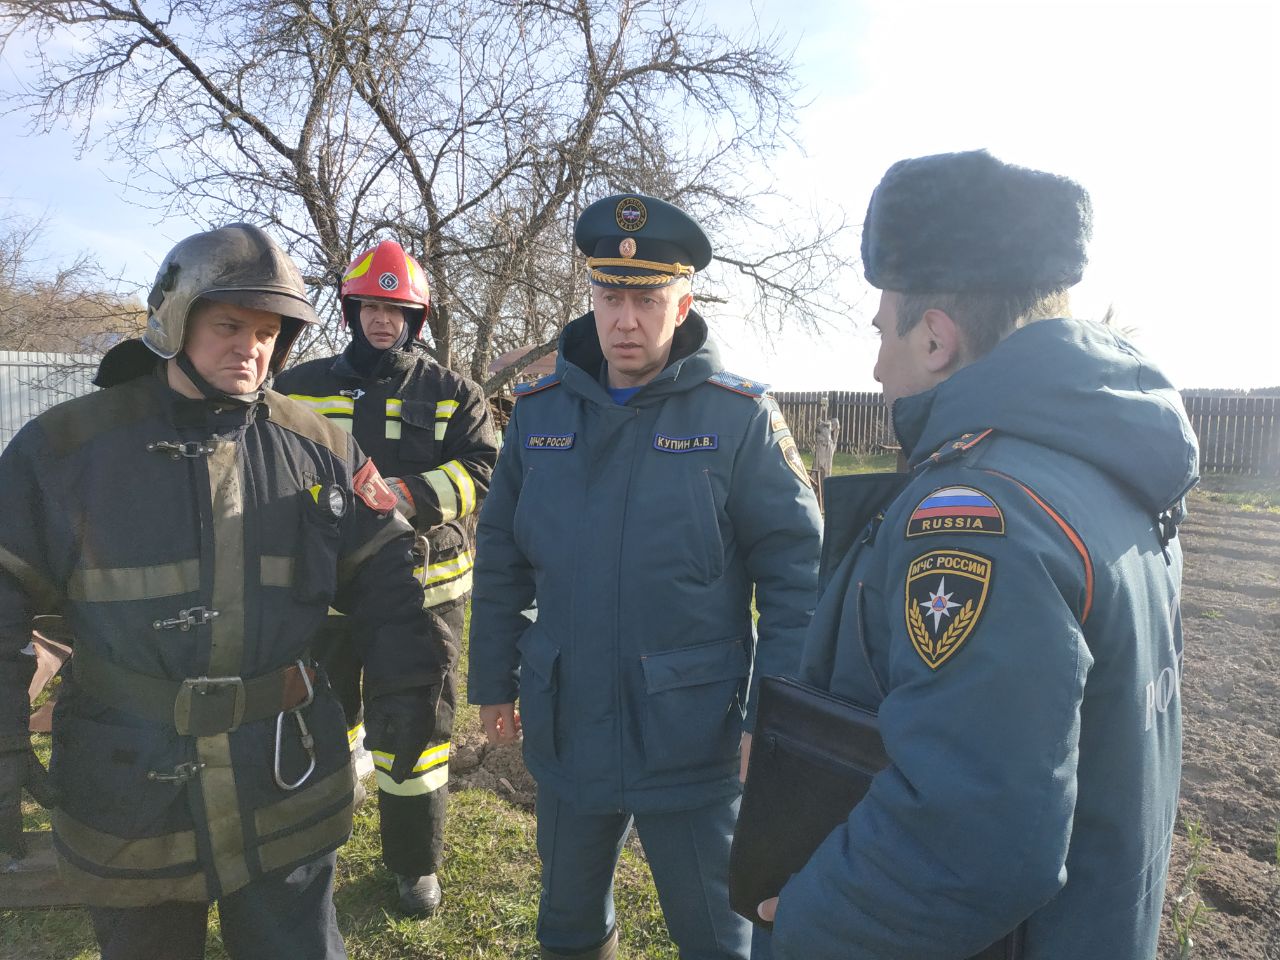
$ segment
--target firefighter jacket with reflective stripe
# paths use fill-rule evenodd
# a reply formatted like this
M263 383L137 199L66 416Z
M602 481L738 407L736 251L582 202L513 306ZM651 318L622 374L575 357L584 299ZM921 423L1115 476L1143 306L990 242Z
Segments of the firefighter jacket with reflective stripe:
M556 375L518 398L478 530L478 564L472 610L468 694L473 704L520 702L526 762L540 785L583 811L689 809L736 793L740 734L754 721L750 677L793 672L815 600L820 531L816 501L781 414L761 386L724 372L703 320L692 312L678 329L669 366L620 406L601 383L603 360L591 313L565 327ZM760 620L753 630L752 593ZM536 599L536 622L527 614Z
M471 590L473 558L462 521L477 511L487 492L498 452L488 405L478 384L432 361L421 344L414 342L399 350L387 351L371 377L362 377L348 361L347 354L306 362L281 373L274 386L354 434L362 450L373 459L383 477L399 477L406 485L416 506L415 527L427 534L430 551L424 582L429 607L459 600Z
M284 870L338 847L350 832L353 784L343 712L320 674L311 703L278 723L260 680L302 659L331 604L361 624L367 696L439 683L451 648L447 628L422 606L422 591L411 567L412 530L393 511L378 514L353 492L353 473L365 460L350 436L284 396L266 390L251 404L185 399L150 373L53 408L26 425L0 455L0 485L13 505L0 528L0 687L6 719L26 713L12 682L35 614L61 612L75 637L76 655L55 711L51 776L62 798L53 815L55 843L66 878L87 904L117 906L217 898L269 871ZM314 740L314 769L297 790L280 788L301 778L311 763L302 727ZM94 687L90 665L106 663L112 683ZM279 693L280 703L299 703L296 689ZM173 695L172 716L163 715L163 696Z
M1184 495L1197 476L1197 446L1178 393L1144 357L1107 327L1074 320L1043 320L1016 331L983 357L925 393L899 399L892 410L896 432L913 470L894 490L877 477L835 477L826 486L827 542L822 576L831 572L806 642L801 678L877 711L890 766L877 775L865 798L781 890L772 944L776 960L895 960L970 956L1024 924L1026 960L1137 959L1154 957L1180 780L1181 552L1175 529Z

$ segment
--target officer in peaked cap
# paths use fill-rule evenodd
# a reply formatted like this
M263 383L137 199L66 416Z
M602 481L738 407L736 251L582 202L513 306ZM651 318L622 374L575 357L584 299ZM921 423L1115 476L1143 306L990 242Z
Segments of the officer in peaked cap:
M865 960L892 957L1154 958L1180 780L1181 555L1177 531L1185 494L1196 479L1198 450L1179 395L1151 362L1109 326L1070 318L1067 290L1082 278L1092 209L1085 189L1067 177L1008 164L981 150L903 160L889 168L871 198L862 238L866 279L883 292L874 324L882 341L875 366L910 473L876 486L851 477L827 483L825 556L836 557L806 641L800 679L877 712L889 764L876 775L865 797L758 913L772 926L772 960Z
M538 843L543 869L538 935L543 958L611 958L617 949L611 878L624 840L633 822L646 849L670 934L685 960L747 957L751 928L727 906L727 861L754 717L751 677L792 672L815 599L819 534L816 502L793 438L765 385L724 371L702 316L692 309L692 280L712 259L711 244L697 222L671 203L639 194L620 194L590 204L576 224L575 239L586 258L594 309L565 326L554 374L520 390L479 526L468 692L493 743L511 742L523 728L525 759L537 782ZM758 639L752 625L752 591L760 611ZM536 604L536 623L524 614Z

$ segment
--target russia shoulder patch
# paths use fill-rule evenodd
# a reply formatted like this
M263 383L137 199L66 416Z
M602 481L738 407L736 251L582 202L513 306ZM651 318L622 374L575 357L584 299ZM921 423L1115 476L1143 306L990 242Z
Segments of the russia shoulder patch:
M983 613L990 590L994 565L992 559L968 551L941 549L927 552L914 559L908 568L904 584L906 629L913 646L924 662L934 671L950 659L973 634Z
M768 390L770 385L747 379L726 371L720 371L708 378L707 382L725 389L750 397L762 397Z
M513 393L518 399L558 385L559 381L559 377L555 374L550 374L533 382L517 384L513 389Z
M938 534L970 533L979 534L1006 535L1004 514L994 499L979 489L968 486L948 486L933 491L918 504L909 517L905 536L909 538Z

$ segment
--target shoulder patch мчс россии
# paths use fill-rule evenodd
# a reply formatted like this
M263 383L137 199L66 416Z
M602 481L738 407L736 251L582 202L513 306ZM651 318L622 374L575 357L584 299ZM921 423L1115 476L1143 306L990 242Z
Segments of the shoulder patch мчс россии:
M993 560L975 553L951 549L940 549L924 553L911 562L905 578L905 620L908 634L918 654L930 668L935 670L958 650L972 634L983 612L992 580Z

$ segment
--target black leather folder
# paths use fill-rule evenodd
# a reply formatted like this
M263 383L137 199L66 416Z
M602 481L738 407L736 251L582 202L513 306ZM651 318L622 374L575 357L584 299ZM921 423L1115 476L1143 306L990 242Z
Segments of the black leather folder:
M732 909L759 926L772 927L755 912L759 902L778 895L790 876L800 870L831 831L847 819L851 810L866 794L876 773L889 764L874 712L819 689L786 677L763 677L760 683L758 708L749 768L730 856L729 896ZM1018 960L1022 955L1023 929L1019 929L975 956L972 960Z

